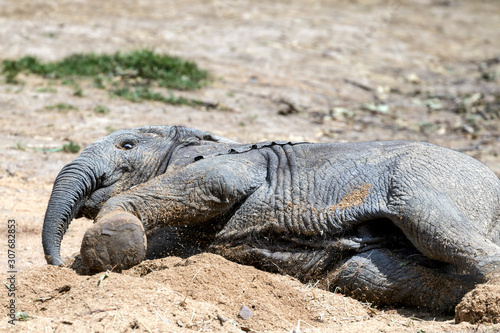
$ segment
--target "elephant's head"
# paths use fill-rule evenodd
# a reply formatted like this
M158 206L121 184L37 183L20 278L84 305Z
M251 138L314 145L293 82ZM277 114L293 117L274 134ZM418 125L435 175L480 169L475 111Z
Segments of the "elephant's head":
M93 143L84 149L80 156L63 168L56 178L45 216L42 235L42 240L45 257L49 264L58 265L64 264L60 255L60 247L63 236L73 218L83 216L94 219L104 203L112 196L144 182L166 172L173 155L179 149L188 145L219 142L220 143L235 143L229 140L199 130L182 127L155 126L118 131Z

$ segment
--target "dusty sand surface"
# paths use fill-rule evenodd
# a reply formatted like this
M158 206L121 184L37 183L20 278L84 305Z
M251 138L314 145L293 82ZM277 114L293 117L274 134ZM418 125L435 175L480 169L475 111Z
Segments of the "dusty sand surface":
M4 282L7 277L7 220L16 220L16 310L30 314L31 320L8 325L7 318L9 299L6 288L0 295L2 310L1 331L173 332L195 331L380 332L439 332L500 331L500 324L454 324L453 318L407 309L382 309L299 282L290 277L272 274L230 262L213 254L202 254L186 259L172 257L144 263L122 274L112 273L97 286L103 274L79 275L69 268L46 267L41 244L42 223L52 184L59 170L77 155L46 151L72 141L84 146L114 130L149 125L184 125L203 129L238 141L287 140L330 142L403 139L427 141L466 152L482 161L500 175L500 44L500 7L497 1L422 0L408 1L256 1L230 0L169 2L159 1L34 1L0 1L0 60L34 54L44 60L55 60L76 52L113 52L147 48L191 59L210 71L215 79L212 85L195 92L174 93L225 106L215 109L174 106L156 102L134 103L109 96L103 91L83 83L83 97L74 96L70 87L34 76L20 76L22 84L8 85L0 76L0 208L2 219L0 224L1 272ZM62 256L69 259L79 252L82 236L93 221L75 219L62 243ZM65 102L78 108L63 113L44 107ZM254 313L246 320L237 315L244 304ZM108 115L94 112L96 104L109 107Z

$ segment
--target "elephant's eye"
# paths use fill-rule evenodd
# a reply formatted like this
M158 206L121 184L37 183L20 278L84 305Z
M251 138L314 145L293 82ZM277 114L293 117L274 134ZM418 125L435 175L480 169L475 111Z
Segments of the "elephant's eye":
M134 148L134 142L129 141L126 141L122 142L119 146L120 148L125 150L129 150L133 148Z

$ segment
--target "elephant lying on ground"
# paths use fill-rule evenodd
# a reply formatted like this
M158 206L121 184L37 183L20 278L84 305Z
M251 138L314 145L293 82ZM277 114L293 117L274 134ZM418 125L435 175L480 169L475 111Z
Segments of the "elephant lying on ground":
M482 163L466 155L427 143L409 142L382 142L317 144L284 142L242 144L192 128L157 126L118 131L89 145L76 160L64 167L56 179L45 217L43 229L43 246L48 264L61 265L60 246L63 235L74 217L85 216L97 221L84 237L81 254L85 263L94 270L126 269L142 261L147 255L190 254L200 251L212 251L232 260L264 269L292 275L304 281L320 279L354 297L380 304L405 305L449 313L477 283L494 283L500 280L500 182L497 176ZM147 240L157 244L147 253Z

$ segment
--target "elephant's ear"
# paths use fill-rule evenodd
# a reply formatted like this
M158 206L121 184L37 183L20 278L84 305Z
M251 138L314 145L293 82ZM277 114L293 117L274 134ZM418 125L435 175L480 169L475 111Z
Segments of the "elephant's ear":
M232 140L213 134L207 132L202 138L201 141L202 142L204 141L208 143L219 143L234 144L238 144L238 142Z
M238 142L233 141L223 137L207 132L192 128L182 127L176 127L175 129L177 133L179 143L183 143L189 145L207 145L216 143L231 144L238 144Z
M158 136L173 141L174 143L178 143L182 145L201 145L217 143L233 144L237 144L239 143L214 134L193 128L181 126L149 126L136 129L141 133Z

